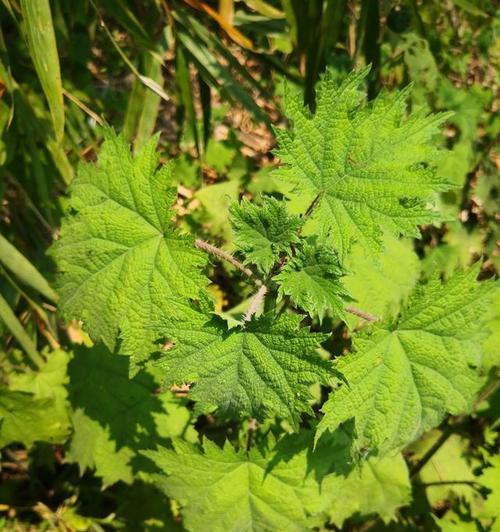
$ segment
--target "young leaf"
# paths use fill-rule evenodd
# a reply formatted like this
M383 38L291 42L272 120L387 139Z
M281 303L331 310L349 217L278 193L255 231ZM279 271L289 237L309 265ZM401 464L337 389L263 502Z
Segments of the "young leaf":
M145 359L152 350L155 338L152 326L161 315L175 313L175 298L197 298L208 282L200 270L206 259L189 238L179 234L172 223L174 213L171 206L175 200L176 190L172 182L170 165L157 170L159 158L154 137L134 159L125 140L108 130L98 163L82 165L72 187L71 205L75 211L63 222L61 237L54 245L52 251L60 270L59 285L62 312L70 319L81 319L92 338L103 341L110 350L114 350L119 330L123 341L119 348L121 353L131 355L133 364Z
M270 458L262 454L255 448L247 452L234 450L228 441L222 450L209 440L205 440L203 453L193 445L180 441L175 441L173 450L161 447L156 451L143 451L144 455L153 460L162 473L149 475L150 479L170 496L178 500L182 507L183 522L187 530L204 530L208 532L278 530L299 531L308 530L308 511L318 499L318 485L310 478L305 480L306 462L303 452L286 463L279 463L269 473L268 466Z
M289 295L297 306L302 308L312 315L318 315L320 320L328 313L346 320L344 308L345 302L349 297L342 284L340 278L346 273L340 264L336 253L322 247L306 242L303 248L293 259L289 261L278 275L273 278L279 285L279 296Z
M235 246L244 253L248 262L255 264L262 272L268 272L278 259L281 253L289 253L291 245L299 242L298 232L302 225L302 221L298 217L289 215L284 202L271 197L266 197L261 205L255 205L244 199L240 204L233 204L230 211L231 216L230 220L235 236Z
M449 116L444 114L427 117L418 111L405 120L407 91L381 94L369 104L361 105L362 94L357 88L370 71L365 69L349 75L340 86L335 82L333 73L328 72L318 86L317 108L314 116L303 106L300 94L287 95L285 99L286 112L293 124L292 130L276 129L279 149L275 152L285 164L276 171L281 180L297 186L291 196L303 196L318 201L309 221L315 224L321 233L329 236L333 245L343 256L354 239L373 251L380 249L383 228L395 235L402 234L418 237L417 225L434 221L437 215L430 211L425 204L435 192L451 188L447 182L436 175L433 165L439 152L429 141L439 125Z
M342 423L354 417L359 448L400 449L427 430L439 424L446 413L456 414L469 410L481 382L475 369L480 363L480 333L492 293L491 282L476 283L478 266L457 275L444 284L435 279L417 290L399 319L387 326L377 326L371 335L355 339L356 352L341 358L337 366L349 383L333 391L323 408L324 416L318 426L317 439L326 430L334 430Z
M220 319L192 309L190 315L186 312L184 320L166 320L163 332L177 345L165 353L158 363L165 370L168 383L196 382L189 397L196 402L198 411L210 412L216 409L222 414L246 415L260 418L264 415L277 415L297 425L301 412L311 412L308 386L315 382L327 382L331 371L331 365L319 357L315 350L327 336L310 332L307 327L299 328L300 316L284 316L278 319L270 316L263 316L250 322L246 326L228 330L226 324Z

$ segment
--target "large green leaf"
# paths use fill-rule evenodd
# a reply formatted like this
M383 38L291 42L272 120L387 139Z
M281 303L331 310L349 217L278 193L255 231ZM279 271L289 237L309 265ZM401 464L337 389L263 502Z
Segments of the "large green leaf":
M217 409L220 414L247 415L257 417L274 414L286 419L297 425L301 412L311 412L309 385L315 382L327 383L331 369L330 362L322 360L315 351L321 341L326 340L326 335L311 333L307 327L299 328L300 316L287 315L277 319L267 314L246 324L229 330L222 319L192 309L182 320L166 320L163 330L167 337L175 343L175 347L164 353L158 363L166 372L166 378L169 383L195 383L189 396L197 403L198 411L209 412Z
M323 504L330 521L340 528L346 519L355 515L365 516L374 514L379 516L384 522L388 522L396 517L396 509L406 505L411 501L411 486L407 466L401 453L394 456L373 457L364 462L361 467L357 467L346 476L331 475L325 479L322 485L323 496L328 502Z
M163 314L176 313L176 298L197 298L208 282L200 270L206 259L189 238L179 234L172 222L174 215L172 208L176 195L176 189L173 185L170 165L157 170L159 156L156 151L156 138L151 139L138 155L132 158L126 141L107 130L106 139L97 164L83 164L71 188L72 212L64 219L60 238L51 249L61 273L59 277L60 308L68 319L81 319L92 338L103 341L112 350L118 347L121 354L131 355L133 364L145 359L154 348L155 333L152 327ZM117 337L120 331L122 342L117 346Z
M160 447L157 451L147 451L143 453L154 462L162 472L149 477L170 496L178 500L182 508L183 522L187 530L220 532L229 530L241 532L248 531L268 531L273 530L302 531L308 529L308 514L318 502L318 487L315 481L305 478L306 462L303 452L286 463L277 464L270 472L268 466L273 455L263 454L254 448L248 452L242 451L236 452L227 441L222 450L209 440L205 440L203 453L196 447L181 441L176 441L174 450Z
M364 311L382 319L396 316L400 309L401 304L405 301L413 290L419 278L420 272L420 265L418 257L412 248L412 242L408 240L401 240L385 235L383 241L385 252L375 259L360 245L355 245L345 260L345 265L348 272L342 281L351 297L356 301L356 306ZM361 321L357 316L349 315L346 321L352 327Z
M340 358L337 367L343 374L347 382L332 392L323 409L324 415L318 427L318 437L326 430L333 430L344 422L354 417L358 449L399 449L418 437L422 432L438 425L446 413L458 414L469 410L481 382L477 370L481 360L480 339L486 311L493 292L491 282L478 283L475 279L479 271L476 267L464 273L458 273L443 285L436 278L417 290L399 319L384 325L376 326L371 334L355 338L355 352Z
M438 215L430 211L426 204L435 192L451 188L446 180L437 176L433 165L439 152L430 141L447 115L426 116L417 111L405 119L407 91L380 94L371 104L361 105L363 94L357 89L369 72L367 68L349 75L339 86L330 71L318 85L317 107L314 116L303 106L300 94L288 94L285 99L285 110L293 125L291 129L277 129L278 149L276 153L285 164L276 171L281 179L296 186L290 197L309 198L309 203L317 201L309 224L326 237L343 256L354 239L372 251L381 248L382 229L396 235L419 236L417 225L432 222Z
M0 448L11 443L21 443L28 447L36 441L43 441L55 443L62 442L59 438L61 434L61 419L58 412L54 408L54 400L49 398L37 399L33 394L9 390L2 386L0 390Z
M14 373L10 375L9 389L13 391L31 393L35 400L51 400L50 406L48 410L48 421L53 420L52 431L50 435L50 441L64 442L68 435L71 427L67 387L68 382L67 367L70 358L70 354L59 349L52 352L45 352L46 360L41 367L34 370L27 369L21 373ZM46 417L42 414L41 421Z

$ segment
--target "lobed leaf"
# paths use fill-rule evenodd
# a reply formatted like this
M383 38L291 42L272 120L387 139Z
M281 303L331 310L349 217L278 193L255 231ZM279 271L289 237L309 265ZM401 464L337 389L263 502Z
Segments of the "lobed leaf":
M419 236L418 225L431 222L439 217L426 206L434 193L450 189L450 183L436 175L434 165L439 153L430 141L449 114L426 116L421 112L416 112L405 118L408 90L388 94L382 93L369 104L362 104L364 94L357 89L369 72L369 67L350 74L339 86L329 71L318 85L317 108L313 116L303 104L301 95L288 92L285 98L285 111L292 124L292 129L276 129L278 148L276 152L284 164L277 171L277 176L284 182L295 185L295 190L288 195L293 199L299 197L317 201L308 223L344 256L353 241L358 241L369 250L376 251L381 248L383 230L395 235Z
M104 485L110 485L120 480L131 484L138 466L135 460L139 450L149 447L170 437L184 434L190 436L190 413L184 406L174 399L170 391L160 392L160 381L153 371L142 370L129 380L129 360L125 357L114 356L102 344L89 349L77 349L69 367L70 384L69 388L74 432L68 452L68 460L77 462L82 473L88 469L95 469L95 474L103 479Z
M306 460L302 452L285 464L278 464L269 473L268 466L271 456L254 448L247 452L234 450L227 441L222 450L207 439L203 445L203 452L193 445L177 440L174 444L174 450L160 447L155 451L146 451L142 453L152 460L162 473L147 476L170 496L178 500L182 506L183 522L187 530L225 531L229 530L246 531L280 530L301 531L309 529L308 516L320 496L316 481L305 479Z
M211 412L217 409L218 413L261 418L265 415L277 415L297 425L302 412L311 413L309 385L315 382L327 383L331 372L331 364L321 359L316 351L320 343L326 339L326 335L310 332L308 328L299 328L300 316L287 315L277 319L267 314L242 326L229 330L222 319L191 309L182 320L165 320L163 332L177 345L162 355L157 365L165 370L168 383L195 383L189 397L196 402L198 412Z
M320 322L327 313L345 320L347 319L344 309L346 303L350 298L343 286L341 279L346 273L339 261L337 254L325 248L311 243L305 242L302 249L284 266L279 274L273 278L279 285L279 297L286 295L290 296L295 305L305 310L310 314L319 316Z
M299 242L298 232L302 226L302 222L298 217L289 215L284 202L271 197L263 198L263 205L256 205L244 199L240 204L235 203L230 207L231 223L235 237L235 246L245 254L247 262L254 263L262 272L268 272L279 258L281 253L290 253L292 245Z
M151 139L137 156L132 158L129 147L122 138L108 130L97 164L83 164L71 188L71 205L73 210L63 223L60 239L53 245L52 252L60 271L58 283L61 300L60 308L67 318L83 320L85 328L94 340L102 340L110 350L132 356L132 372L138 363L146 359L154 348L155 335L153 326L162 316L176 313L176 300L199 297L208 281L200 271L207 259L194 246L192 239L179 234L172 221L174 214L172 206L177 195L168 164L158 171L159 156L156 150L156 138ZM122 342L117 342L119 332Z
M318 426L317 439L326 430L334 430L342 423L354 417L358 449L380 449L384 451L402 448L425 431L439 424L446 413L458 414L469 410L481 383L477 370L481 360L481 330L493 291L490 282L477 283L475 279L478 273L478 266L466 272L457 274L443 285L436 279L417 289L400 318L389 324L376 326L370 335L355 338L355 352L339 359L337 367L348 383L333 391L323 407L324 416Z

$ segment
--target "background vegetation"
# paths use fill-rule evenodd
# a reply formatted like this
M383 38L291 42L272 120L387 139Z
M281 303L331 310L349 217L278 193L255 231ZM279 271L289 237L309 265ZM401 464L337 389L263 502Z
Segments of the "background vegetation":
M65 326L56 318L57 296L50 286L53 267L44 252L57 235L60 219L67 205L66 192L80 160L94 160L102 138L101 123L112 124L138 150L153 132L159 132L163 160L174 157L178 188L177 211L180 223L199 236L230 246L231 235L227 220L228 202L243 195L280 194L272 178L274 139L271 126L282 124L281 96L285 82L303 87L305 102L314 110L315 82L328 65L340 79L352 69L371 62L368 95L413 83L411 106L454 111L439 142L449 150L438 170L457 184L455 191L438 198L447 223L424 228L424 239L411 243L420 260L419 275L427 278L437 272L446 278L455 270L482 258L482 277L498 276L500 228L498 205L500 156L495 145L500 127L498 91L500 64L499 18L490 0L275 0L77 0L1 0L0 9L0 307L0 442L1 450L0 525L9 530L145 530L183 528L177 505L140 480L109 482L91 467L80 471L74 461L73 431L78 408L78 384L65 375L70 353L89 340L76 322ZM406 453L412 475L413 502L396 512L388 499L389 510L345 506L332 512L330 528L340 530L396 529L493 530L499 507L498 418L499 304L490 317L493 334L484 345L490 373L474 414L449 420ZM221 268L214 293L221 310L229 311L242 301L237 286ZM11 393L28 392L35 403L27 401L22 438L12 436ZM188 421L186 429L217 441L229 430L221 421L206 418ZM55 415L52 423L37 414L44 405ZM338 331L336 350L348 341L345 331ZM88 381L101 394L100 382Z

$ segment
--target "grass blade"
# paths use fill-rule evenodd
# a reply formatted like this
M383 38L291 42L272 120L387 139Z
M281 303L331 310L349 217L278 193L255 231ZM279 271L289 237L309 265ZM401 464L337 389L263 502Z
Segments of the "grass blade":
M144 91L146 92L142 101L142 110L139 119L135 138L134 147L135 151L139 151L153 133L160 107L161 98L158 94L152 91ZM152 55L148 54L144 57L145 67L145 72L149 78L153 80L158 86L162 88L163 80L161 68L161 64Z
M122 133L127 140L128 141L132 141L137 128L141 112L145 89L140 81L136 78L134 78L131 90L129 95L123 124Z
M280 19L285 17L284 12L278 9L262 0L244 0L244 3L249 7L254 10L258 13L266 17L276 19Z
M198 79L200 94L200 101L202 110L203 126L203 147L205 152L210 135L211 127L210 128L212 111L211 102L211 92L210 87L203 79L199 74Z
M43 360L37 350L35 345L29 336L3 296L0 293L0 320L2 320L14 337L19 343L35 365L39 367L43 366Z
M248 50L253 50L253 42L245 36L218 12L200 0L184 0L184 2L193 8L205 13L215 20L228 36L232 40L242 47Z
M0 262L16 276L21 281L43 295L48 299L55 302L58 298L56 294L47 281L31 263L28 259L17 250L4 236L0 234Z
M64 135L64 107L61 78L59 61L50 7L48 0L21 0L21 7L25 25L25 31L31 56L39 79L50 109L56 140L60 143Z
M194 100L189 70L184 50L182 46L176 46L176 78L177 89L179 93L181 105L178 111L183 115L185 115L187 127L191 130L197 154L200 158L201 151Z
M198 41L194 41L188 33L183 31L178 31L177 35L179 39L190 54L196 63L198 70L204 74L204 80L234 102L239 102L254 115L256 119L269 125L269 118L255 102L251 95L230 73L224 66L220 64L211 52Z
M100 23L111 43L125 63L137 79L145 86L154 92L164 100L169 102L170 98L159 84L151 78L140 73L134 65L125 54L119 45L116 41L108 27L101 16L94 2L91 2L96 12L100 19ZM155 55L152 51L149 52Z
M365 59L365 64L371 64L372 66L368 79L368 97L370 100L374 98L380 89L380 44L379 40L380 30L380 19L379 0L373 0L363 4L361 13L360 22L363 26L359 32L360 41L358 45L362 49Z

